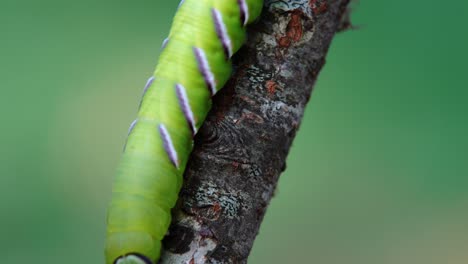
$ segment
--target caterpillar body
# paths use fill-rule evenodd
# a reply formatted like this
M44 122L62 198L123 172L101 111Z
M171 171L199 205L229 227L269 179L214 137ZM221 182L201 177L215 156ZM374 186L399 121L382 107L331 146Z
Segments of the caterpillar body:
M107 264L155 264L160 257L161 242L167 231L171 221L171 208L175 205L182 182L183 173L190 153L193 147L193 139L211 107L211 97L221 89L231 75L231 67L230 58L243 44L246 35L245 26L255 20L260 14L263 4L263 0L182 0L174 18L169 36L163 44L163 49L154 73L145 86L138 113L137 119L131 124L119 167L114 182L111 202L108 210L106 246L105 252Z

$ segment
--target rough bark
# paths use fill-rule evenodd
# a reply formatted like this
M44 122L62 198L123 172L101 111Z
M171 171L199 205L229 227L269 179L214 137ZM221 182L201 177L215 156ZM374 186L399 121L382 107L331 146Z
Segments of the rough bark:
M279 1L267 0L259 22L249 28L249 43L234 57L235 72L227 85L214 99L213 108L195 141L195 147L184 177L185 182L181 192L178 207L173 211L174 219L168 235L164 241L164 248L161 263L246 263L250 251L268 205L274 193L279 176L286 166L285 161L298 128L317 76L323 65L328 48L335 33L348 24L343 20L349 0L299 0Z

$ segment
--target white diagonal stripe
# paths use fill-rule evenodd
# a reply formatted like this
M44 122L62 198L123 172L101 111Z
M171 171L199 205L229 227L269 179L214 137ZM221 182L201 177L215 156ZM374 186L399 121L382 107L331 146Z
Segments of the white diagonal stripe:
M143 90L139 105L139 107L140 109L143 101L143 99L147 91L154 81L155 79L155 77L153 76L149 78Z
M177 153L169 133L164 124L160 124L159 127L159 131L163 141L163 146L169 158L176 168L179 168L179 162Z
M135 126L138 121L138 119L135 119L131 124L128 130L128 132L127 136L130 135L130 134L133 130Z
M184 86L180 84L176 84L176 91L179 101L180 104L185 117L189 125L193 135L195 135L197 132L194 115L190 105L190 103Z
M249 13L248 6L246 0L238 0L238 3L240 7L241 13L242 13L244 17L244 21L243 22L244 26L248 23L249 17Z
M232 51L232 43L225 24L222 15L217 9L213 8L212 10L217 34L221 41L224 48L227 52L227 54L226 54L228 58L231 58L233 52Z
M169 41L169 37L168 37L164 39L162 43L161 49L164 49L167 45Z
M215 77L210 67L206 54L203 49L196 47L194 47L195 55L198 63L199 69L203 76L210 90L212 96L216 94L217 90L216 89L216 84Z

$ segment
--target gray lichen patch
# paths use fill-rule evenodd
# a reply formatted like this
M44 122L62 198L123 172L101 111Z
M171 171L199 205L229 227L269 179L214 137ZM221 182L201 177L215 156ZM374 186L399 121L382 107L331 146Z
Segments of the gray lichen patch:
M189 197L185 202L185 206L188 208L193 208L193 211L203 211L203 213L197 215L207 218L215 219L222 213L225 217L229 218L233 218L238 215L239 209L244 207L243 203L244 199L240 194L232 192L227 192L223 189L213 183L209 182L201 184L193 197Z
M297 105L293 106L287 104L282 101L266 101L260 105L260 109L262 113L265 117L265 119L275 119L281 116L289 116L293 120L300 120L303 115L303 105ZM272 125L281 128L288 134L292 127L288 124L284 123L276 122Z
M267 80L271 79L274 74L274 72L270 72L266 74L265 73L265 69L261 69L258 67L254 65L252 65L247 69L246 70L247 75L248 73L250 83L261 84L265 82ZM261 55L257 54L257 58L258 57Z
M286 1L282 0L265 0L264 5L269 8L269 10L273 12L276 11L287 11L300 10L306 14L312 16L312 10L310 4L310 0L290 0Z

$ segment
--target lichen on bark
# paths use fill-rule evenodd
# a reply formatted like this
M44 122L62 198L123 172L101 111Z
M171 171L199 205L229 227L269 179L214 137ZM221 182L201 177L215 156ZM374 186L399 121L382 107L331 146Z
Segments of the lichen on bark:
M246 263L249 254L268 205L274 193L280 173L286 169L285 161L295 135L298 129L313 86L322 67L332 38L342 25L342 17L345 13L349 0L301 0L281 1L267 0L260 20L249 28L248 42L234 58L235 71L230 81L213 99L213 107L195 140L195 146L184 176L184 185L181 191L178 206L173 210L174 221L164 241L164 248L161 263Z

